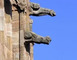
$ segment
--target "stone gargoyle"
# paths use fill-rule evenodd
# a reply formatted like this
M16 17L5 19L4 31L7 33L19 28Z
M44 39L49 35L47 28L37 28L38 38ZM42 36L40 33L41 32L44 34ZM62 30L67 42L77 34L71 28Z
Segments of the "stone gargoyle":
M31 10L31 11L30 15L37 16L49 15L53 17L54 16L56 16L56 13L52 10L45 8L40 7L40 5L39 4L30 2Z
M51 40L49 36L45 37L43 37L34 33L35 32L25 32L24 35L25 41L29 43L31 42L39 44L43 43L41 44L48 44L52 41Z
M40 16L45 15L55 16L56 14L53 10L45 8L40 7L40 5L36 3L30 2L30 8L29 6L30 15L36 16ZM18 6L20 9L21 10L25 11L26 14L26 6L27 8L26 0L10 0L12 5Z

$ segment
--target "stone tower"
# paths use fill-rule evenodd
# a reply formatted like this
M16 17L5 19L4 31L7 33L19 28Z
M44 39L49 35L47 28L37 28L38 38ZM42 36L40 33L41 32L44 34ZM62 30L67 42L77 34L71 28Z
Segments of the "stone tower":
M33 31L32 33L32 25L33 21L31 20L30 15L35 16L40 16L47 15L54 16L56 15L54 11L49 9L41 8L40 5L35 3L29 2L29 0L0 0L0 60L33 60L33 47L34 43L41 44L41 43L45 44L49 44L51 40L50 37L46 36L48 37L43 37L34 33Z

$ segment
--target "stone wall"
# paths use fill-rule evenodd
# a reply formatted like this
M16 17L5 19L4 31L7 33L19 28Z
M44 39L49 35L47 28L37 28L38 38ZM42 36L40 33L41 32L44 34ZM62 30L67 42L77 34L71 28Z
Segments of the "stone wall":
M4 0L0 0L0 60L12 60L12 26L11 13L11 6L9 1Z
M11 4L9 1L10 0L0 0L0 60L33 60L33 44L32 43L24 45L24 40L25 42L24 37L24 32L26 31L30 31L31 30L29 25L30 23L29 10L28 11L29 5L28 7L29 1L30 0L26 0L27 4L27 12L25 15L23 12L19 12L16 10L14 9L17 9L13 6Z

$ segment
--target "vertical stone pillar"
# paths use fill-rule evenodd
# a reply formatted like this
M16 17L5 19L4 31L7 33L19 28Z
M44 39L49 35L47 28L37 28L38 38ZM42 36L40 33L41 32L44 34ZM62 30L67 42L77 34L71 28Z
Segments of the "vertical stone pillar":
M3 60L4 58L4 46L3 48L4 42L4 24L5 20L4 17L5 19L4 14L4 6L3 8L4 4L4 0L0 0L0 59Z
M23 12L20 12L20 25L19 38L19 54L20 60L26 60L27 59L28 60L26 55L26 51L24 43L24 30L25 24L24 26L25 22L26 19L24 18L26 18Z
M12 24L11 15L11 11L12 13L11 9L11 5L9 1L4 0L0 0L0 60L12 60L12 26L11 22Z
M13 60L19 60L19 15L18 11L15 11L16 8L13 6L12 7L12 29L13 37L12 35L13 42L13 46L12 44L13 50Z
M30 23L29 10L30 6L29 5L29 0L26 0L27 7L26 8L26 13L25 15L22 11L20 14L20 60L33 60L33 44L31 43L25 43L24 37L24 33L27 31L31 31L30 27Z
M26 12L25 14L24 12L19 10L14 6L12 6L12 25L13 29L12 30L13 34L12 39L13 37L13 46L12 44L13 48L13 60L33 60L33 44L31 43L25 43L24 36L25 31L30 31L33 29L30 29L30 23L29 10L29 0L25 0L27 5Z
M5 30L4 28L5 32L4 35L6 35L5 38L5 42L4 40L5 44L4 47L5 57L6 59L4 60L12 60L12 14L11 5L10 1L4 0L4 4L5 12Z

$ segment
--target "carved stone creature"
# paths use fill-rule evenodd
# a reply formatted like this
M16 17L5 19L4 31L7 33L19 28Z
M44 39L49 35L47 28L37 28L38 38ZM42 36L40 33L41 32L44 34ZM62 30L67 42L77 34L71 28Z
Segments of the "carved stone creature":
M50 37L46 36L48 37L43 37L38 35L33 32L25 32L24 36L26 37L24 37L26 42L30 43L31 42L39 44L43 43L44 44L49 44L51 41Z
M25 10L26 6L27 6L26 1L27 0L10 0L12 6L13 4L17 9L17 5L20 9L21 10Z
M30 13L31 11L30 15L37 16L47 15L54 16L57 14L52 10L45 8L40 7L40 5L36 3L30 2ZM20 9L25 11L26 13L26 6L27 8L26 0L10 0L13 5L18 5L16 6L20 7Z
M52 16L56 16L56 13L52 10L45 8L41 8L39 4L30 2L31 10L31 14L29 15L37 16L48 15Z

